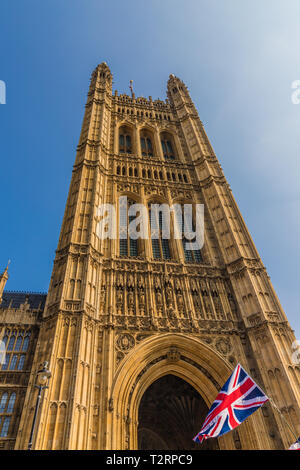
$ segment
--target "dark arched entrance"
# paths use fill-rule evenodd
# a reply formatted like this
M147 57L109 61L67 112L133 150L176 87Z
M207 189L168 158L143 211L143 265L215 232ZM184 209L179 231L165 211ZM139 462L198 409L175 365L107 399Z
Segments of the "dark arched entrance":
M176 376L172 375L166 375L152 383L148 388L142 397L139 409L138 440L138 448L142 450L177 450L210 449L218 449L217 439L209 439L203 445L195 444L192 439L199 431L208 411L208 408L203 399L195 389L188 383Z

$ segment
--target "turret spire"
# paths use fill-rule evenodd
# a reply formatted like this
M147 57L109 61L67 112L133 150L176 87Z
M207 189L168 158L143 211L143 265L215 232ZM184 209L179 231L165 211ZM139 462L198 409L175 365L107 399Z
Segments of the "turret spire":
M0 305L2 301L2 298L5 286L7 281L9 277L8 273L8 269L11 261L9 260L7 265L4 271L0 276Z

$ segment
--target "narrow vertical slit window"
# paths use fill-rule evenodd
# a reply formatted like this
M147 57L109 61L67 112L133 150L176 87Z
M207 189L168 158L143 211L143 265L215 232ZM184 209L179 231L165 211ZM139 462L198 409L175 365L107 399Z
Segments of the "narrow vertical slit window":
M119 252L121 256L125 256L136 257L138 256L138 241L130 237L129 230L129 225L131 221L135 219L135 216L128 216L129 206L136 203L134 201L128 200L128 205L126 209L126 213L122 210L120 219L120 223L121 227L127 226L127 234L126 238L120 238L119 243Z
M169 239L163 238L162 213L163 212L159 212L158 218L153 228L151 225L151 204L149 204L149 216L151 233L152 253L154 259L163 259L167 260L171 259L171 254L170 250ZM152 215L155 217L158 217L156 212ZM156 227L158 227L158 231L157 233ZM153 237L155 232L155 238Z
M170 160L174 160L175 158L174 144L173 144L171 135L167 134L168 133L164 133L162 134L161 135L161 142L163 154L164 158Z
M119 131L119 153L124 153L131 154L132 152L132 138L130 130L126 126L122 126Z
M154 153L153 150L152 137L149 131L143 131L141 135L140 140L142 156L148 157L152 157Z
M190 244L195 244L196 242L196 237L191 240L187 239L183 231L182 238L182 242L185 259L186 262L197 263L201 263L204 261L203 260L200 248L198 249L190 249L189 243ZM192 231L195 232L195 227L194 220L192 220ZM183 205L182 207L182 212L183 210Z

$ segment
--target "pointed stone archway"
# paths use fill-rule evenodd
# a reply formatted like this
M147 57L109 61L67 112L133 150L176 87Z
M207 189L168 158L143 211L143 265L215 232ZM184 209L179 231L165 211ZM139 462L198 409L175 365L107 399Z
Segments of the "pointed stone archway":
M138 417L138 449L143 450L193 450L200 447L191 440L199 431L201 426L208 412L208 408L205 402L199 394L191 385L175 375L168 374L158 379L149 386L142 397L139 408ZM208 449L218 449L217 439L207 441L201 446L201 450Z
M163 433L158 433L155 429L144 426L144 432L142 429L143 421L139 424L139 411L143 409L143 396L147 397L147 390L157 381L165 376L174 376L190 386L200 397L203 409L205 403L206 410L210 407L218 392L229 376L233 369L233 365L224 360L220 354L196 337L180 333L166 333L157 335L152 335L142 341L130 351L120 364L112 380L109 397L109 413L104 432L106 439L106 448L116 450L135 450L139 448L138 432L140 429L140 446L146 446L146 441L151 442L156 446L170 447ZM257 413L254 418L250 417L239 432L242 448L249 449L262 448L255 428L261 428L261 423L255 420L261 419ZM236 449L232 433L228 433L217 440L220 449Z

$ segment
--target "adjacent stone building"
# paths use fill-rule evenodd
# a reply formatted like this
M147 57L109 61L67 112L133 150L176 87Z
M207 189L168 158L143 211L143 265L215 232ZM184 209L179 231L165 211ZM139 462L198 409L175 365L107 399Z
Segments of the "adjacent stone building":
M38 449L272 449L286 449L294 439L290 429L300 435L300 369L292 360L292 344L295 338L212 148L186 86L179 78L169 75L166 101L155 100L112 92L112 75L106 63L101 63L92 74L82 129L48 294L18 293L3 290L8 278L7 268L0 278L0 320L7 357L0 371L0 448L27 449L37 396L36 374L43 362L48 361L52 375L39 410L33 448ZM150 209L152 203L172 205L203 204L205 225L204 244L200 250L189 250L186 239L164 239L160 223L157 238L133 240L128 234L125 238L105 239L99 237L99 206L104 203L113 204L119 214L119 196L126 196L128 206L139 203ZM282 416L268 404L248 418L240 427L218 439L210 439L201 447L193 443L192 438L198 432L214 397L239 361L279 407ZM174 216L170 231L174 233Z

